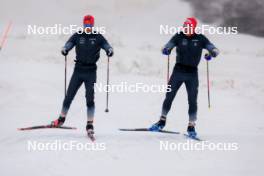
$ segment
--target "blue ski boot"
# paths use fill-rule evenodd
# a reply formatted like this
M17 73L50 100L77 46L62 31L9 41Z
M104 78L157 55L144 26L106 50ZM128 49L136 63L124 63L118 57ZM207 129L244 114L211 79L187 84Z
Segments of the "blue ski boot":
M160 131L165 127L166 123L166 117L161 116L160 120L156 123L152 125L149 129L149 131L153 131L156 132Z
M190 124L189 123L187 130L187 134L188 132L189 137L194 138L198 135L197 134L195 130L195 126Z

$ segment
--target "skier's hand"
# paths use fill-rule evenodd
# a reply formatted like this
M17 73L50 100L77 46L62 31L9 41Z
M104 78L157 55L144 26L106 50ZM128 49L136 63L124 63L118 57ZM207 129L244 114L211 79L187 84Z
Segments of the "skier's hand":
M109 57L112 57L114 53L112 48L110 48L106 51L106 55Z
M208 61L210 61L212 59L211 55L207 53L208 54L205 54L204 58Z
M170 49L165 47L165 48L162 49L162 54L166 55L170 55L171 51Z
M68 54L68 52L64 46L61 51L61 53L63 56L67 56Z
M214 48L214 49L210 51L210 55L213 57L215 57L219 54L219 50L216 48Z

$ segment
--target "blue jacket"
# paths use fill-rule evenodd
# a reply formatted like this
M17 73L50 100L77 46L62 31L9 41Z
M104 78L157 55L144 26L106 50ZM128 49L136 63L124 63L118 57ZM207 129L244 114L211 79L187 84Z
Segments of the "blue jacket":
M213 52L211 51L216 48L204 35L200 34L194 34L193 36L189 37L184 34L182 32L174 35L170 40L170 41L164 46L170 50L176 47L176 63L192 67L197 67L201 59L202 50L206 48L209 52Z
M76 62L81 64L86 65L95 64L98 60L100 57L100 50L103 49L106 51L111 48L112 48L104 37L100 34L87 34L84 32L80 34L77 33L73 34L70 38L66 43L64 47L65 47L67 51L71 50L75 45L76 57Z

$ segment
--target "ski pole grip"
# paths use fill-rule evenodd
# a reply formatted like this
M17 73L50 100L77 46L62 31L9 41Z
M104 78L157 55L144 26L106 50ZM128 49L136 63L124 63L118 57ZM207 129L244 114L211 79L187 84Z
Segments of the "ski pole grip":
M204 57L207 61L211 60L211 55L208 53L207 52L204 56Z

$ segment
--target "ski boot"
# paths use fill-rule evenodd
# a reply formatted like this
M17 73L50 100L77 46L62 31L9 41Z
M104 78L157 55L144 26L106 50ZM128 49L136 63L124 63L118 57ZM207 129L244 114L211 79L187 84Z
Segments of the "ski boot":
M161 116L160 120L154 124L149 128L149 131L156 131L156 132L160 131L165 127L166 123L166 117Z
M190 137L194 138L198 135L197 134L195 130L195 124L191 123L189 123L187 128L187 132Z
M65 117L59 116L60 117L56 120L51 122L51 126L54 127L59 127L63 125L65 121Z
M94 134L94 131L93 122L88 121L86 127L86 129L87 133L91 133Z
M94 132L93 121L88 121L86 127L87 134L89 138L93 141L95 141Z

